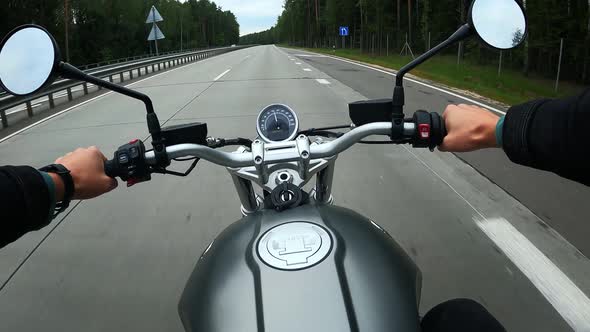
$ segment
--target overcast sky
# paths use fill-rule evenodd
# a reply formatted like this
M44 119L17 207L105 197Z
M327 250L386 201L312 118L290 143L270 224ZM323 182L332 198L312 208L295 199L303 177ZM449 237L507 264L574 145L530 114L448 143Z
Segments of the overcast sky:
M282 11L283 0L213 0L217 5L223 8L223 10L230 10L235 14L240 25L240 35L250 34L249 33L262 31L268 29L274 25L278 17Z

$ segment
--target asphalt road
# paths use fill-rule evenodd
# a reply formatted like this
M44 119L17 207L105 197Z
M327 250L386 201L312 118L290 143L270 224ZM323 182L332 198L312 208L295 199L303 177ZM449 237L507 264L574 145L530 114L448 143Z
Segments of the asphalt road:
M421 313L443 300L469 296L485 305L511 331L569 331L589 328L590 265L587 258L516 199L454 155L396 146L355 146L338 158L334 184L336 203L366 215L384 227L416 261L423 273ZM227 171L203 162L189 178L155 176L152 182L118 190L99 198L74 204L67 214L43 230L28 235L0 251L0 323L5 331L178 331L182 328L175 308L186 281L201 253L220 231L240 217L239 204ZM162 73L134 83L133 88L150 95L162 123L173 124L198 121L207 122L210 134L219 137L254 137L257 111L274 102L285 103L298 112L302 128L347 123L347 102L374 97L391 86L391 76L328 58L299 56L300 52L262 46L229 53ZM97 145L109 155L126 140L148 137L141 103L111 93L100 96L0 143L1 163L43 165L79 146ZM412 84L408 85L408 109L441 107L452 99L441 92Z

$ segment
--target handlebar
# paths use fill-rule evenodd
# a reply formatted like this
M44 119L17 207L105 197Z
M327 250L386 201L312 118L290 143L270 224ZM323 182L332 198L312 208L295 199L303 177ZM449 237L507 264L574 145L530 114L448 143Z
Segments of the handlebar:
M294 141L263 144L258 140L253 143L251 151L237 152L228 152L217 150L206 145L194 144L177 144L166 147L166 154L169 160L186 157L192 157L208 161L221 166L231 168L238 168L290 162L305 159L318 159L336 156L367 137L373 135L392 135L393 127L392 122L374 122L357 127L331 141L320 144L309 144L308 138L298 139ZM140 182L150 180L152 172L165 173L165 169L158 166L154 151L146 151L143 142L139 140L134 140L120 147L115 154L113 160L106 161L104 166L106 174L111 177L119 177L130 185ZM415 147L427 147L432 149L441 143L446 133L443 119L436 113L428 113L424 111L417 111L412 119L408 119L404 122L402 132L391 142L398 144L410 143Z
M180 144L167 147L166 151L170 159L192 156L226 167L234 168L255 166L254 158L252 152L238 153L231 153L213 149L206 146L194 144ZM322 144L310 146L310 159L315 159L328 157L336 155L344 151L364 138L373 135L389 135L392 125L386 122L368 124L358 127L338 138L332 141ZM415 125L412 123L404 123L404 136L411 137L415 134ZM145 159L148 165L152 165L156 164L154 151L150 151L145 154ZM296 159L300 154L294 152L291 156L285 154L281 161L286 162ZM268 151L272 155L273 150Z

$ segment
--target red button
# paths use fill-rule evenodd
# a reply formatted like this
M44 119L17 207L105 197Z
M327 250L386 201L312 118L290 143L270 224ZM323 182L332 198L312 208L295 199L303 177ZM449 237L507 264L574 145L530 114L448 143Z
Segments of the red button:
M140 140L136 139L133 139L133 140L128 143L130 144L134 144L138 142Z
M418 126L418 130L420 134L420 138L425 139L429 139L430 135L430 125L428 124L419 124Z

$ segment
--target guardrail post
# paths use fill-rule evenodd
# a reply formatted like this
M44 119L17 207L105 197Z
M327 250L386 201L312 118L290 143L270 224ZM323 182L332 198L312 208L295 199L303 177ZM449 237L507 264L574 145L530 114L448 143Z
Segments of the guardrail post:
M137 77L141 77L141 68L137 68Z
M161 71L161 63L158 63L158 71Z
M88 88L87 83L83 83L82 86L83 84L83 90L85 95L89 94L88 93Z
M50 108L51 109L55 108L55 102L54 104L53 94L49 94L48 97Z
M133 72L134 71L130 70L129 71L130 80L134 79L133 78Z
M0 110L0 115L2 123L2 127L5 128L9 127L8 126L7 118L6 117L5 110Z
M120 82L123 82L124 80L124 76L122 72L118 75L120 76Z
M73 97L72 98L72 93L71 88L68 87L67 90L68 101L72 101Z
M152 74L155 70L155 66L156 65L152 64Z
M109 82L113 83L113 76L111 75L109 75Z
M28 117L32 117L33 115L33 111L32 106L30 101L27 101L26 104L27 113Z

